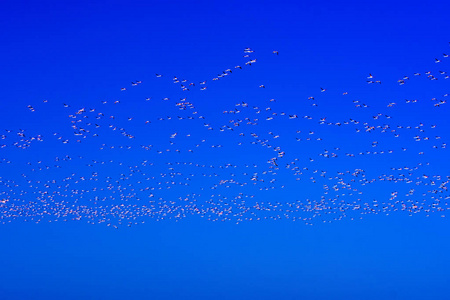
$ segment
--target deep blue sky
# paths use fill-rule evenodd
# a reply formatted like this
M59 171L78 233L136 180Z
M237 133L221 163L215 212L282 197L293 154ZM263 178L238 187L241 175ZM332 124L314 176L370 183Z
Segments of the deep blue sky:
M9 216L15 205L30 206L30 215L46 206L31 193L45 181L70 176L71 189L103 187L105 175L117 179L145 160L155 163L154 169L138 168L154 177L167 170L166 162L191 162L209 165L235 164L236 181L247 179L249 187L208 190L216 178L201 175L217 173L219 178L230 179L229 170L174 166L183 175L179 182L187 182L185 174L195 174L189 186L154 193L168 201L200 191L204 205L209 194L233 197L242 192L256 198L244 198L247 204L304 201L323 191L307 179L326 170L328 175L364 168L368 179L404 173L390 168L413 168L421 164L413 176L442 176L444 182L449 170L448 150L441 145L449 140L448 104L434 107L449 91L449 83L439 71L449 71L449 60L442 53L450 54L448 13L450 4L445 1L424 2L304 1L15 1L0 4L0 84L0 128L7 146L0 149L1 199L9 199L1 209L4 224L0 224L0 299L394 299L447 299L450 292L450 229L445 211L413 214L403 211L380 213L373 201L387 203L393 191L398 191L400 200L412 188L417 189L414 200L431 203L429 190L440 186L411 186L401 182L380 181L363 189L362 203L369 203L377 214L363 215L350 209L346 218L329 224L327 215L313 218L313 227L291 219L312 216L308 214L278 220L213 222L194 214L180 220L139 217L139 226L109 226L87 223L89 212L79 221L52 216L35 223L38 218ZM280 169L275 190L257 191L243 172L254 173L241 167L258 163L258 176L270 181L271 175L261 175L274 151L251 143L250 132L281 146L287 155L279 159ZM98 140L91 136L77 144L67 116L85 107L117 118L91 121L100 125ZM355 134L355 127L318 125L319 118L335 123L353 118L370 124L414 127L423 122L424 134L401 128L399 138L379 132ZM205 119L168 121L167 117L188 117L190 110L180 111L173 104L185 96ZM261 118L257 126L218 131L230 119ZM23 129L27 137L43 135L44 142L32 142L27 150L11 145ZM308 168L298 186L285 165L297 157L299 166ZM269 105L273 111L299 115L299 120L276 119L267 121ZM171 82L174 76L197 83L187 93ZM98 172L102 182L75 183L75 177ZM55 157L63 158L68 154L73 160L57 162L62 168L36 172L31 169L55 164ZM109 122L137 137L131 140L107 129ZM104 201L101 205L128 203L144 205L142 201L116 198ZM254 49L255 64L245 67L244 48ZM393 154L348 156L344 153L393 150ZM195 149L194 153L176 155L173 147ZM319 157L325 149L338 154L340 159ZM216 81L210 80L230 67L233 73ZM90 193L77 203L94 207ZM238 147L238 130L245 132L244 146ZM86 166L94 160L115 161L111 164ZM242 108L241 115L222 114L222 111ZM414 135L429 136L431 141L414 142ZM366 84L370 73L383 84ZM125 182L140 186L137 173ZM446 211L448 192L443 192L440 201ZM142 151L141 144L152 144L155 151ZM101 144L114 145L116 150L99 150ZM199 81L207 80L206 91L199 91ZM427 80L426 71L431 71L439 80ZM393 118L373 120L378 112ZM34 186L24 188L25 178L24 173ZM356 108L354 102L368 104L369 108ZM323 141L304 141L309 137L322 137ZM139 88L130 85L137 80L143 81ZM234 104L248 102L248 110ZM261 107L262 112L256 116L253 106ZM406 103L405 99L418 99L418 103ZM63 200L73 204L77 196ZM204 139L207 146L194 147ZM276 141L268 132L281 135ZM397 84L406 75L406 85ZM203 124L210 124L215 130L207 130ZM62 200L55 197L49 207ZM153 120L149 128L142 121ZM173 152L158 155L167 148ZM98 192L99 198L110 194ZM299 144L293 137L303 138ZM304 116L313 116L311 123Z

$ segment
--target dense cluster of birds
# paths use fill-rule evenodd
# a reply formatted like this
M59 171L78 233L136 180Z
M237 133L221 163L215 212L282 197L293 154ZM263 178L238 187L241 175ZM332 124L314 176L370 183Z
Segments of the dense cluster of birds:
M180 90L162 97L129 95L137 89L145 89L145 82L135 79L129 86L119 87L117 99L98 101L90 107L79 107L77 103L58 103L52 100L42 100L27 106L28 114L37 114L61 109L62 120L52 129L3 129L0 135L1 164L0 191L0 221L4 223L19 220L29 222L47 222L80 220L95 224L101 223L117 228L122 225L131 226L151 220L180 219L197 216L213 221L229 221L236 222L287 219L311 225L317 222L331 222L347 218L353 220L369 214L415 213L445 215L448 209L450 174L445 173L448 160L445 138L446 124L436 117L434 123L404 116L412 105L422 105L419 110L429 109L432 114L445 114L447 93L436 95L429 100L379 100L377 104L350 98L352 93L340 91L336 97L347 104L350 117L337 111L325 117L320 104L329 90L319 86L317 94L300 101L311 107L307 114L296 111L283 111L283 99L275 99L262 95L262 99L240 100L224 109L220 105L202 112L197 106L217 81L251 69L259 63L252 48L245 48L242 63L226 69L206 80L191 81L178 76L155 74L153 80L173 82ZM434 81L449 79L446 71L428 71L402 76L395 85L405 85L416 78ZM386 85L369 73L361 81L380 88ZM434 62L445 67L449 55L444 54ZM142 104L152 106L151 113L141 114ZM283 55L276 50L269 54L276 60ZM7 159L14 152L21 151L15 160ZM271 90L264 84L258 84L255 89Z

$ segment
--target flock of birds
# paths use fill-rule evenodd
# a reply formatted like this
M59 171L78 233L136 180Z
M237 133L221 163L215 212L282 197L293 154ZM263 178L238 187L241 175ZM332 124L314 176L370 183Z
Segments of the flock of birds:
M117 99L100 101L89 108L47 100L26 106L31 115L62 109L64 118L51 130L4 129L0 136L0 148L3 154L0 158L0 222L5 223L17 220L35 223L78 220L115 227L136 225L151 220L180 219L197 216L213 221L229 221L236 222L287 219L311 225L317 222L332 222L344 219L358 219L370 214L415 213L445 215L448 209L450 175L445 174L446 160L445 124L422 122L415 118L405 120L394 110L399 106L421 104L417 99L407 99L404 103L388 101L380 108L373 108L371 103L349 98L349 92L340 92L339 97L344 97L355 116L346 118L338 112L325 117L320 109L321 96L330 92L325 88L318 89L318 95L302 100L311 108L308 114L281 111L283 99L266 98L238 101L224 110L220 105L203 113L201 99L217 81L251 69L259 63L252 48L245 48L242 64L227 68L208 80L192 81L176 76L154 75L156 81L171 81L178 88L176 96L142 97L130 94L145 85L141 80L132 81L129 86L120 88ZM446 71L424 71L401 77L396 84L405 85L415 76L432 81L449 79ZM447 93L431 98L426 107L433 113L445 109ZM383 85L374 75L368 74L365 83ZM434 62L445 66L448 55L444 54ZM153 108L151 113L142 114L142 102ZM14 153L22 159L11 160L6 157ZM270 53L276 61L280 56L277 50ZM268 91L264 83L254 87Z

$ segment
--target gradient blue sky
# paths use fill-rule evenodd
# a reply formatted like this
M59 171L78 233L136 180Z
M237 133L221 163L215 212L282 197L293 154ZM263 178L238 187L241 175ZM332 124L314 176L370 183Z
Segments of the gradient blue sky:
M393 114L392 124L439 124L434 134L448 140L448 107L434 109L429 99L448 93L450 81L411 78L411 82L399 87L397 80L417 72L448 70L448 60L436 65L434 59L450 53L449 2L379 1L320 1L12 1L0 3L0 58L0 130L26 129L30 134L64 132L61 124L67 125L67 110L61 104L68 103L72 108L101 107L100 101L122 100L120 115L137 119L163 117L178 113L163 102L147 103L144 98L182 97L183 93L171 83L173 75L197 81L209 79L206 92L192 91L188 97L209 121L219 123L227 118L219 113L242 101L265 107L269 98L277 98L274 109L327 118L333 122L351 117L363 119L379 112ZM333 299L447 299L450 292L450 234L448 220L437 213L429 215L398 213L371 215L352 221L348 218L332 223L318 222L311 226L289 220L250 222L213 222L194 216L179 220L148 220L145 224L131 227L123 226L116 230L103 224L89 225L84 221L26 223L21 219L4 219L0 227L0 299ZM397 150L404 146L416 152L417 143L410 139L400 141L379 135L355 139L353 132L342 131L339 136L316 125L313 129L331 144L351 152L370 150L372 140L378 140L382 147L396 149L392 157L343 159L333 164L320 158L314 168L330 170L351 170L363 166L373 178L391 167L430 162L430 166L417 172L447 176L450 165L446 149L426 152L424 159ZM81 155L91 158L106 155L90 147L96 142L63 148L53 141L25 149L1 148L0 158L12 161L14 166L0 165L0 177L15 180L30 169L17 167L27 162L67 155ZM219 152L200 151L193 159L206 163L232 162L243 165L266 157L266 152L249 147L239 152L224 149L235 140L231 135L217 136L196 126L191 133L226 146ZM209 80L226 69L245 62L242 51L247 47L254 49L258 63L217 82ZM308 187L258 195L261 201L296 199L315 191ZM316 143L299 148L295 143L285 142L290 155L307 159L324 149ZM291 128L281 121L260 124L257 130L289 135ZM176 129L168 126L148 133L151 143L167 142L167 135ZM113 152L107 159L134 161L143 157L127 157L127 152ZM374 190L369 200L391 194L390 186ZM369 111L356 110L350 101L356 99L371 106ZM367 85L366 78L370 72L382 81L382 85ZM105 135L107 143L126 146L129 142ZM310 96L320 97L318 113L306 99ZM65 168L69 172L85 172L84 167L75 163ZM405 105L404 98L424 100L415 106ZM129 88L130 81L142 80L141 90ZM392 111L385 107L390 101L399 103ZM290 177L283 173L278 181L289 183ZM27 104L36 107L36 113L30 113ZM165 75L159 82L155 73ZM129 89L129 93L120 93L122 87ZM351 98L341 97L346 90ZM148 160L159 160L154 154ZM48 107L41 102L48 98Z

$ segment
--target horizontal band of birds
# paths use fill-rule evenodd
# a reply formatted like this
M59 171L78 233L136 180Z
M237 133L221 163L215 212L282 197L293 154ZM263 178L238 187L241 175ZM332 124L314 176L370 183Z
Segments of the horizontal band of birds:
M205 80L190 81L172 74L151 74L148 79L137 80L116 89L114 99L90 99L91 106L55 99L39 99L22 108L26 118L35 121L33 128L4 128L0 134L0 219L2 223L17 221L38 222L80 221L110 226L115 228L168 219L177 220L200 217L213 221L242 222L286 219L311 225L318 222L333 222L344 219L355 220L368 215L416 214L445 216L448 210L449 162L445 139L449 128L446 100L447 94L438 83L446 81L449 77L443 69L448 63L448 54L430 60L430 69L399 76L397 82L386 83L373 74L366 74L361 80L359 93L317 86L315 95L289 97L273 95L270 82L246 81L261 63L276 64L283 54L276 51L264 53L264 59L256 58L257 51L247 47L242 54L236 54L241 64L232 66ZM425 87L430 98L415 98L410 94L418 84ZM227 86L227 96L216 92L222 84ZM365 99L362 91L379 96Z

